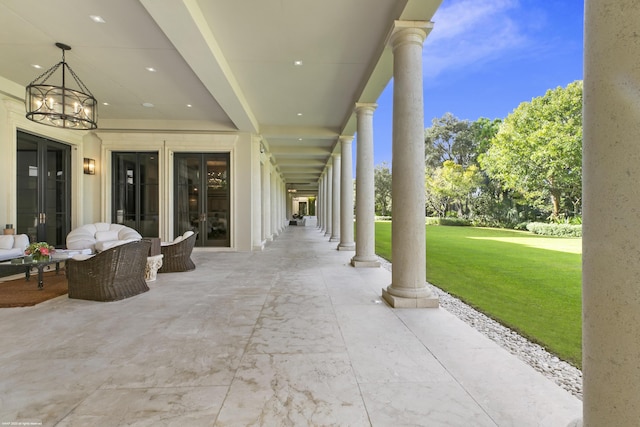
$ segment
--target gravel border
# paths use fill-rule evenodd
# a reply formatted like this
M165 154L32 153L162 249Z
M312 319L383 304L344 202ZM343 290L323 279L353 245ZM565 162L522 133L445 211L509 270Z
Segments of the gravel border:
M548 352L541 346L532 342L471 307L457 298L434 286L429 284L439 299L440 306L459 318L544 375L582 401L582 372L578 369ZM391 264L380 257L382 266L391 272Z

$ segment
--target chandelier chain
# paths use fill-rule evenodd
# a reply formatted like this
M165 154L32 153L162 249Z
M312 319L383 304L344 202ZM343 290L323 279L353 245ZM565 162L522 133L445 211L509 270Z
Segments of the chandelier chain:
M44 72L30 83L29 85L33 85L41 79L43 79L41 83L45 83L51 76L59 67L63 62L61 62L54 65Z

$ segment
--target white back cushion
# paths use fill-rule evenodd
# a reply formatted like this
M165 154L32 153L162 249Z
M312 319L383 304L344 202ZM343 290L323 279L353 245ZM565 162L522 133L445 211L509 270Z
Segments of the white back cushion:
M14 236L12 235L0 235L0 249L12 249L14 244Z
M109 241L118 240L118 232L114 230L109 230L105 231L97 231L95 234L95 238L97 242L102 242Z

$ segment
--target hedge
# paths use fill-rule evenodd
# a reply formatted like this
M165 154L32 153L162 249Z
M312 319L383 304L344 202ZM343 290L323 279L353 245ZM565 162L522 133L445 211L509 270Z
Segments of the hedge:
M582 225L544 223L534 222L532 223L528 223L526 227L529 232L540 235L563 237L582 237Z
M454 226L471 226L471 221L462 218L450 217L443 218L437 217L426 217L425 221L426 225L431 225Z

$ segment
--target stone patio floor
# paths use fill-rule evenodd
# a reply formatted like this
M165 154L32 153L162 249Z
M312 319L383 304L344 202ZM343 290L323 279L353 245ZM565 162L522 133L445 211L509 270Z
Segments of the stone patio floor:
M0 425L91 426L565 426L581 418L582 402L444 309L392 309L381 300L381 289L391 283L391 273L383 268L357 269L348 265L353 253L340 251L310 222L306 227L290 226L261 252L246 253L194 250L193 258L198 268L193 272L160 274L149 292L122 301L105 303L68 299L65 295L33 307L0 309Z

